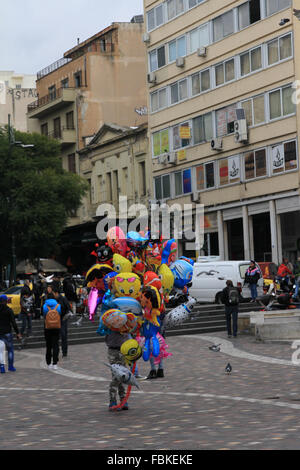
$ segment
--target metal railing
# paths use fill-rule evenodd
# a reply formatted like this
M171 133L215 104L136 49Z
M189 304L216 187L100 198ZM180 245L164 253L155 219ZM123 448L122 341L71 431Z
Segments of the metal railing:
M43 97L39 98L35 101L27 106L27 111L29 112L33 111L38 108L48 104L53 101L61 97L62 97L63 91L64 90L73 89L75 88L66 87L62 87L57 89L53 89L53 91L47 95Z
M49 138L60 139L64 138L63 137L63 132L66 130L75 130L75 126L64 126L60 127L47 134L43 134Z
M43 69L37 73L37 80L38 80L52 72L63 66L67 63L71 61L72 59L65 58L61 58Z

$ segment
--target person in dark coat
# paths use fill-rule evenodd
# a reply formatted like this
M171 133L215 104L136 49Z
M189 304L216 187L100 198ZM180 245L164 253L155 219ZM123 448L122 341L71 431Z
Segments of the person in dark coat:
M71 306L71 310L72 310L74 315L76 315L76 303L78 302L78 298L76 290L77 288L75 281L72 279L71 275L67 275L64 280L63 283L63 291L65 295Z
M12 372L17 371L14 367L14 353L13 336L12 329L14 329L18 339L21 339L21 335L18 328L13 311L7 305L8 299L6 295L0 295L0 340L4 342L8 353L8 370ZM0 372L5 374L5 365L0 363Z
M61 308L61 327L60 332L62 352L63 357L67 357L68 351L68 321L69 313L71 313L71 307L69 302L66 296L61 295L59 287L53 285L52 289L53 295L55 300L60 304Z
M233 282L230 280L226 280L226 286L222 292L222 300L225 306L225 314L226 318L227 328L228 337L231 337L233 331L233 336L236 337L238 329L238 316L239 300L240 294L238 288L233 287ZM235 291L234 296L236 299L235 303L232 300L233 295L231 293ZM232 326L231 323L231 318L232 320Z

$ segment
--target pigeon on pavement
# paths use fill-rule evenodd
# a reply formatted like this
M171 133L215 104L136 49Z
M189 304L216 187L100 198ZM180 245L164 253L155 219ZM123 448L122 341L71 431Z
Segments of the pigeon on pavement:
M226 373L229 374L230 374L232 370L232 365L231 367L230 363L228 363L225 369Z
M214 345L209 347L209 349L215 352L219 352L220 350L220 345L222 344L217 344L219 345Z

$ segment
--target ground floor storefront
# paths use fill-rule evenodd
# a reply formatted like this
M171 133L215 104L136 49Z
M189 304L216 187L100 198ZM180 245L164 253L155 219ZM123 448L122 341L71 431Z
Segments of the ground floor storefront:
M204 244L199 255L212 256L220 256L220 259L228 260L253 259L262 262L272 261L276 264L280 264L283 257L287 257L291 262L295 262L300 253L300 198L298 192L292 191L286 193L251 199L230 204L225 204L205 209L204 222Z

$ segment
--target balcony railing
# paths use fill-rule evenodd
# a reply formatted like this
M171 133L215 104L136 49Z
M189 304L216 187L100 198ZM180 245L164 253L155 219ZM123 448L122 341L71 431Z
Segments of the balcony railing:
M58 128L53 131L48 133L49 134L43 134L49 138L60 139L64 138L63 137L63 132L66 131L74 131L75 129L75 127L73 126L65 126Z
M63 66L67 63L71 61L73 59L64 58L62 58L60 59L48 66L43 69L37 73L37 80L38 80L52 72Z
M63 95L63 90L68 90L73 88L61 88L55 89L45 96L37 99L37 100L27 106L27 109L28 113L32 112L38 108L48 104L57 99L62 97Z

